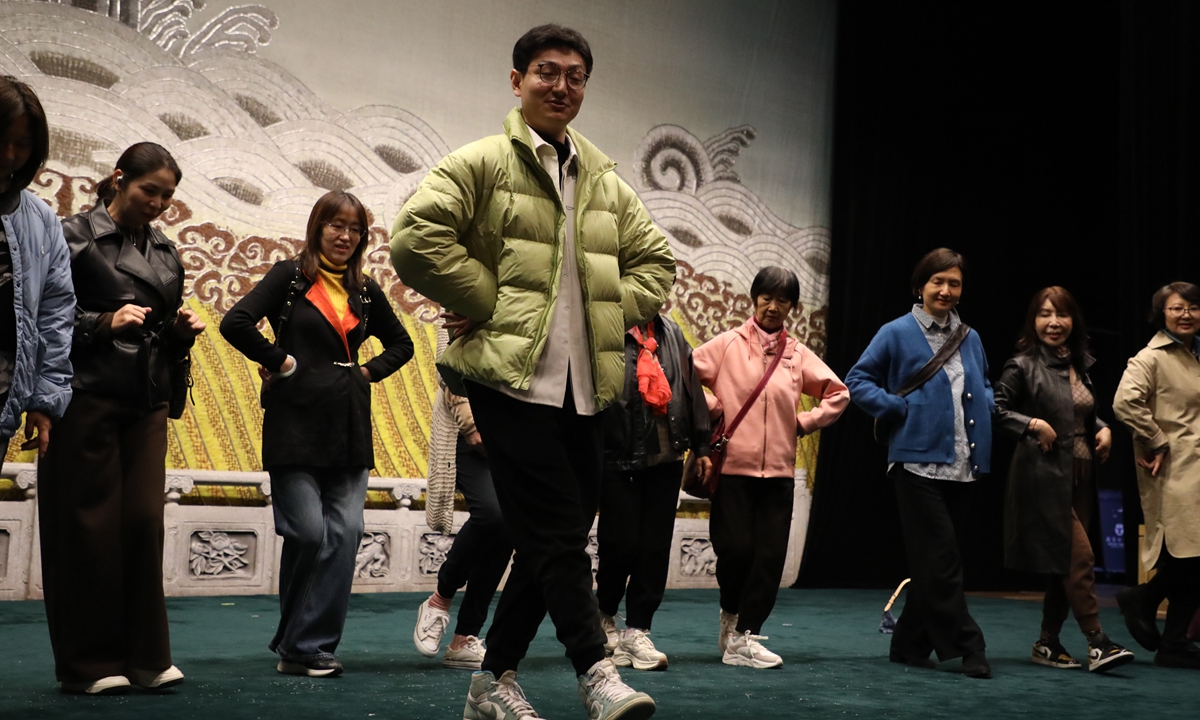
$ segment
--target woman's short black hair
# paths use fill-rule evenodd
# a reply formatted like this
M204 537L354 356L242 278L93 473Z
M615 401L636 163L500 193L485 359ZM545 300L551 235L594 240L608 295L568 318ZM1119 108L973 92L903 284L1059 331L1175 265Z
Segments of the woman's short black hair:
M789 300L793 306L799 305L799 294L800 290L798 278L793 271L778 266L768 266L759 271L752 282L750 290L751 299L756 301L759 296L767 294L779 296Z
M527 72L530 62L540 52L549 48L570 50L578 53L584 61L586 73L591 74L593 65L593 57L587 40L576 30L556 24L545 24L530 29L516 42L512 54L513 68L523 74Z
M28 126L32 141L29 158L23 166L15 171L12 175L7 193L16 192L25 188L32 182L38 171L47 159L49 152L48 126L44 110L37 96L30 86L11 76L0 76L0 131L6 132L11 124L23 114L28 118Z
M1188 304L1200 306L1200 287L1192 283L1181 281L1176 281L1162 287L1152 296L1152 307L1149 320L1154 327L1161 330L1166 328L1165 315L1165 308L1167 301L1172 294L1179 294Z
M911 289L915 295L920 296L922 289L935 274L957 267L965 275L965 262L962 255L948 248L938 248L929 252L919 261L914 269L911 280Z

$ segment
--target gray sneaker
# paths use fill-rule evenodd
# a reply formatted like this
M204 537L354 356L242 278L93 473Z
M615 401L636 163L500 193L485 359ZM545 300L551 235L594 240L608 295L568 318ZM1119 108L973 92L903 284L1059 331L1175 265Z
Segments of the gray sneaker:
M656 707L654 700L645 693L635 691L624 683L611 659L605 659L595 665L577 680L580 697L588 713L589 720L644 720L654 714Z
M454 669L466 669L479 670L485 654L485 647L477 636L467 636L462 647L457 649L453 648L453 643L446 649L442 663L443 667Z
M498 681L491 672L481 671L473 673L467 700L463 715L463 720L519 720L525 718L539 718L527 700L522 690L515 680L516 672L511 670L503 673Z

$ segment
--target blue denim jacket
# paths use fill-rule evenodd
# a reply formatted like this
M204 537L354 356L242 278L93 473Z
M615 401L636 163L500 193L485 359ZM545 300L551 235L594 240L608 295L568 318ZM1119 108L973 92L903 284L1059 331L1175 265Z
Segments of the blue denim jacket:
M71 277L70 257L59 220L45 202L27 190L22 190L19 206L14 212L1 218L9 245L13 271L13 284L17 334L17 355L14 376L8 399L0 413L0 438L9 438L21 424L21 414L28 410L38 410L56 419L62 416L71 398L72 367L69 359L73 331L75 299Z
M965 390L962 398L954 399L946 372L940 372L904 399L893 394L934 355L918 323L910 312L882 327L844 379L853 402L873 416L897 423L889 441L888 462L921 463L949 463L954 461L954 401L962 402L971 452L971 466L973 475L990 472L991 416L995 408L993 391L987 376L987 362L979 335L972 329L960 347L964 370Z

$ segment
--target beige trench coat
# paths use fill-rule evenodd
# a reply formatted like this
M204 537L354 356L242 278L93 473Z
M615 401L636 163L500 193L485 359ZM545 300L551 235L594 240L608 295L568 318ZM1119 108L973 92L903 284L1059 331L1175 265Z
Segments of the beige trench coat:
M1164 332L1159 332L1128 364L1114 398L1114 414L1133 432L1135 453L1140 456L1164 446L1169 448L1156 478L1146 469L1137 467L1138 482L1146 530L1146 540L1141 559L1148 569L1157 563L1164 539L1172 556L1183 558L1200 556L1200 363L1190 352Z

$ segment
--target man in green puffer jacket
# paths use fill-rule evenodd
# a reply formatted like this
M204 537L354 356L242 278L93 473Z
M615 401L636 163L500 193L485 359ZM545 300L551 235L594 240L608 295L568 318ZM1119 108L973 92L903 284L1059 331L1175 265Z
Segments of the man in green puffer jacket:
M547 610L577 672L580 695L592 720L637 720L654 714L654 700L625 686L605 652L587 547L598 501L603 461L602 430L597 412L620 395L624 374L624 332L656 316L672 284L676 267L667 242L632 189L614 173L615 164L569 126L579 111L592 65L591 49L579 33L555 24L531 29L515 44L510 82L520 105L504 121L505 134L486 138L455 151L436 166L396 217L391 244L392 261L403 283L442 305L454 340L437 361L450 389L468 396L488 458L499 503L515 549L513 567L493 619L480 672L473 675L464 716L467 720L536 717L516 682L516 671ZM424 648L438 646L448 610L425 602L413 639Z

